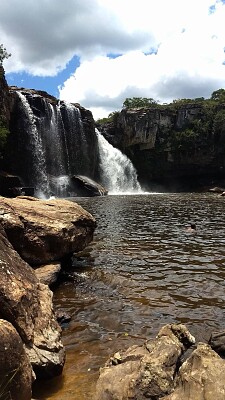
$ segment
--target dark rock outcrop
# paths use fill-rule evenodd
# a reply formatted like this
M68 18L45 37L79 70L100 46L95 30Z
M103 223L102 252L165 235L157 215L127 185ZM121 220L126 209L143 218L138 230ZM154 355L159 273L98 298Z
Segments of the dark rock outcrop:
M220 332L212 332L209 342L209 343L213 350L217 352L220 355L224 357L225 357L225 330L224 330Z
M5 74L3 66L0 65L0 115L5 121L7 125L8 125L10 118L10 97L8 85L5 78Z
M34 188L32 187L25 187L20 177L9 174L1 170L0 175L0 194L1 196L10 197L10 198L22 195L30 196L34 196Z
M35 264L40 265L54 260L58 260L68 254L82 250L92 239L96 223L93 217L81 207L77 204L71 201L55 199L51 200L39 200L32 197L18 197L14 199L0 198L0 223L4 228L10 241L14 248L24 260L31 264Z
M108 194L108 192L103 186L91 179L87 177L79 175L78 175L71 177L72 184L77 197L78 196L92 197L95 196L104 196Z

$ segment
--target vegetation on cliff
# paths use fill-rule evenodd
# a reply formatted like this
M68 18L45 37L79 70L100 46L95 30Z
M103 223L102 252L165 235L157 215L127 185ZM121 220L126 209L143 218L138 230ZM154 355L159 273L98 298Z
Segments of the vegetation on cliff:
M0 160L3 156L4 150L7 140L8 134L9 134L8 123L6 115L5 104L5 99L6 89L8 89L7 82L6 84L5 78L5 74L3 66L3 61L11 56L11 54L7 52L6 48L1 43L0 45Z
M179 99L175 99L172 103L168 103L161 104L156 100L152 98L137 97L127 98L124 100L122 108L127 110L131 109L152 108L159 108L160 110L171 109L176 110L186 105L203 106L207 115L212 111L220 104L225 104L225 89L222 88L217 90L212 93L210 98L206 99L202 97L191 99L187 98ZM120 111L111 112L107 117L97 120L97 123L104 124L102 123L112 122L119 113Z
M169 141L171 147L175 153L182 151L191 152L196 150L199 144L209 143L210 136L214 135L215 142L219 142L225 152L225 89L221 89L214 91L209 99L205 99L203 97L192 99L177 99L168 104L160 104L155 100L151 98L144 98L140 97L126 98L123 104L123 110L136 110L137 112L142 109L149 110L156 110L170 114L172 113L176 114L183 111L185 115L187 109L193 109L193 118L185 117L182 126L177 126L177 124L169 129L166 127L162 127L164 138L168 138L167 145ZM116 124L120 112L116 110L116 112L109 114L108 118L99 119L97 123L101 125L112 123Z
M11 55L11 53L8 53L6 49L3 45L4 44L0 44L0 66L2 66L4 60L9 58Z

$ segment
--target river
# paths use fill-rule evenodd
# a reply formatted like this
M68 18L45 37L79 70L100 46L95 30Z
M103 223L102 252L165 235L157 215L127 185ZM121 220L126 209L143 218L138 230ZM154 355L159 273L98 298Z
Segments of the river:
M126 348L134 344L141 344L147 339L154 337L160 328L167 323L185 323L197 341L207 341L212 331L225 329L225 199L214 194L186 193L171 194L161 193L154 193L147 195L126 195L76 199L76 201L92 214L98 220L93 242L74 260L75 281L66 282L59 286L54 294L54 304L56 309L63 309L72 315L71 322L63 328L63 341L66 347L67 357L63 375L50 381L38 383L34 395L34 399L69 400L92 400L99 369L110 355L122 348ZM194 236L185 230L193 220L197 226L197 232Z

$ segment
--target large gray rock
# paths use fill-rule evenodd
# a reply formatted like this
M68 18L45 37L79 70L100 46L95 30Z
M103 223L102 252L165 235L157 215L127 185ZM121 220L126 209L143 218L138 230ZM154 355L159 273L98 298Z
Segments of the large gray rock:
M163 398L163 400L225 400L225 361L218 356L207 344L199 343L198 347L184 363L180 368L176 382L176 387L173 393Z
M71 201L55 199L51 200L41 200L30 197L24 197L22 196L12 199L0 197L0 223L4 228L9 240L15 249L25 261L31 264L42 264L47 263L53 260L57 260L68 254L82 250L92 240L94 230L96 226L95 219L79 205Z
M124 352L118 352L106 363L105 367L100 370L100 376L97 382L95 400L133 400L158 399L165 395L169 394L173 389L174 377L181 354L195 341L184 325L179 325L171 324L163 327L160 331L156 339L148 342L145 346L134 346Z
M32 368L23 346L23 343L16 329L7 321L0 319L0 398L3 400L31 400L31 392L33 378L32 373L33 373Z

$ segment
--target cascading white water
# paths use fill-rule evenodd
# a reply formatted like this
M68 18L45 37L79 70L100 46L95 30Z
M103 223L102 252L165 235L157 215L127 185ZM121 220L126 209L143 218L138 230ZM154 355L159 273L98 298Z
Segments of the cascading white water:
M69 176L79 173L85 173L86 170L90 170L90 163L88 149L88 145L83 126L80 110L72 104L59 101L58 104L53 104L44 97L37 95L32 96L29 92L22 93L17 90L17 94L20 100L24 119L24 130L27 134L26 149L29 149L29 154L31 154L29 167L30 171L26 179L27 184L35 187L35 196L45 198L53 195L59 197L66 197L71 192ZM35 102L38 98L38 108Z
M142 190L137 178L137 174L135 169L130 159L119 150L111 145L96 128L96 133L98 141L100 162L101 178L102 183L109 192L109 194L117 194L124 193L129 194L140 193Z
M35 188L35 195L40 198L45 197L48 192L49 194L49 185L46 167L46 158L44 152L41 136L38 131L36 124L35 118L33 112L25 95L18 91L17 90L17 94L21 101L25 115L28 121L28 125L30 145L32 149L34 162L33 165L34 176L32 178Z
M81 117L80 110L73 104L63 101L61 105L64 109L68 125L67 128L67 137L69 141L71 147L71 144L74 150L73 153L73 157L69 157L70 163L70 170L74 168L74 163L76 158L76 162L83 171L82 173L89 168L90 157L89 157L87 140L85 134L83 127L83 123Z

